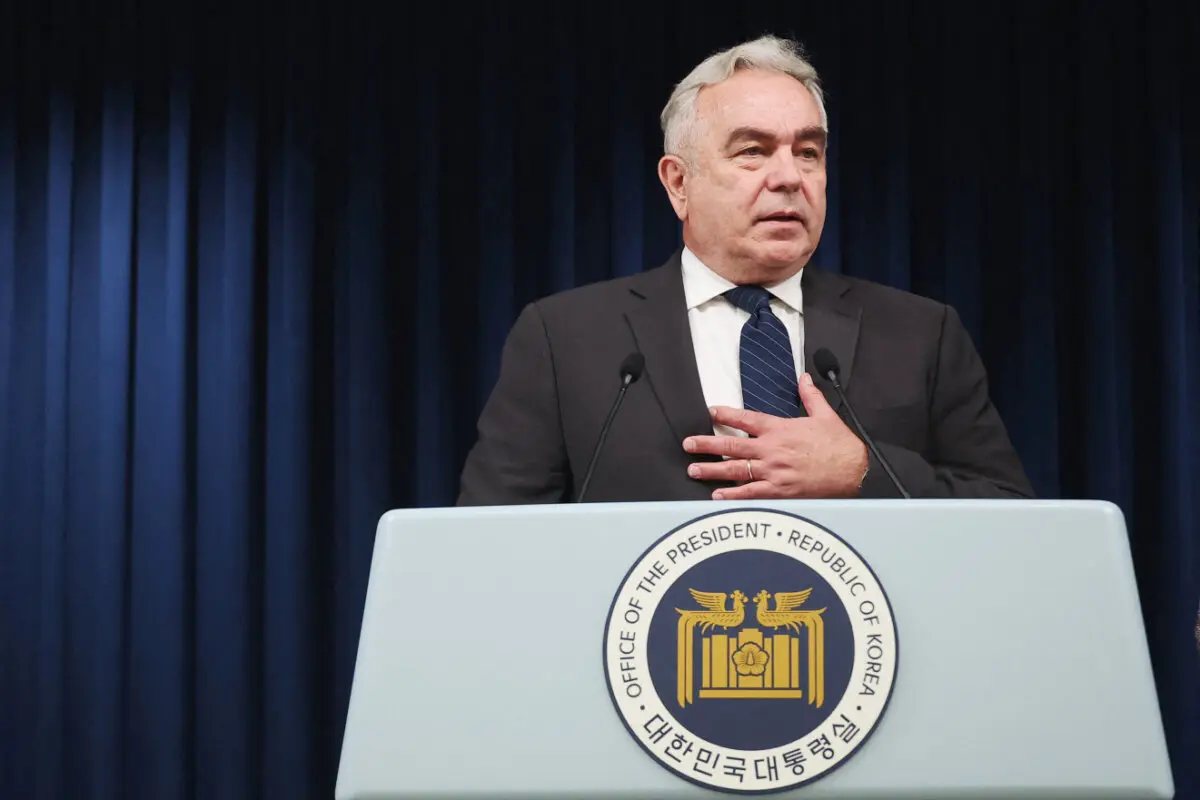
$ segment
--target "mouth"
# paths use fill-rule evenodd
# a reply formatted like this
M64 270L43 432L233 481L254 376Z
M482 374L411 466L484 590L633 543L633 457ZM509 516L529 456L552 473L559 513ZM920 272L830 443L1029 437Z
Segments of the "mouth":
M759 219L760 222L794 223L803 224L803 218L799 212L788 210L774 212Z

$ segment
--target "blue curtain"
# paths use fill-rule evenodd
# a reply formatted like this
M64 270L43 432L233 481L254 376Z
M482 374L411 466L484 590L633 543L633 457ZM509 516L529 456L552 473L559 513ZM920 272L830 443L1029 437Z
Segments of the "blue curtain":
M1200 168L1200 5L1193 3L960 3L638 4L636 14L589 2L518 11L497 7L426 9L411 18L394 9L312 0L280 6L124 2L7 3L0 12L0 792L13 799L331 797L376 521L389 508L451 504L477 413L495 377L501 341L521 305L538 295L659 264L678 242L677 226L653 171L660 144L656 117L674 81L712 50L768 30L804 40L826 80L833 131L829 221L818 263L954 303L983 351L998 403L1040 496L1114 500L1126 513L1180 798L1200 798L1200 666L1192 633L1200 597Z

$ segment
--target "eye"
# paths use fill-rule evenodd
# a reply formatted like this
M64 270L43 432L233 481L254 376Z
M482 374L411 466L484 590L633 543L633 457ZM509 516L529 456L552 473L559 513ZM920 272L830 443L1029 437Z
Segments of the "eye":
M801 154L805 159L818 159L820 156L820 151L814 147L807 147L802 149Z
M760 146L754 145L742 149L739 153L739 155L761 155L766 151Z

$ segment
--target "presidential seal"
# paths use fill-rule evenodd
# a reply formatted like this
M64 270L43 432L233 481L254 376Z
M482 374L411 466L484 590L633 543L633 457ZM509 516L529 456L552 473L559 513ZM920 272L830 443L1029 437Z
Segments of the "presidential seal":
M886 593L865 560L833 532L799 516L775 510L739 509L703 516L665 534L633 565L614 597L604 632L603 654L607 683L615 708L631 735L661 766L694 783L728 792L763 793L787 790L823 777L860 750L885 713L897 671L897 628Z

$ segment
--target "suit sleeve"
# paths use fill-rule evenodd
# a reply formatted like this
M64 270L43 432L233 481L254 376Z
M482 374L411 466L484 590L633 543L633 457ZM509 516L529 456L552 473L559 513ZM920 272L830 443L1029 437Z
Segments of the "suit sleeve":
M930 451L927 458L911 450L884 442L877 442L878 447L913 498L1032 498L1034 493L1001 419L990 398L986 371L968 333L955 310L947 305L944 312L938 348L930 409ZM862 486L861 497L887 498L900 496L879 462L870 454L868 474Z
M498 381L482 411L477 426L477 440L466 459L460 482L459 506L504 505L561 502L569 492L569 467L562 436L554 366L544 321L536 306L532 303L523 309L506 340L503 350Z

